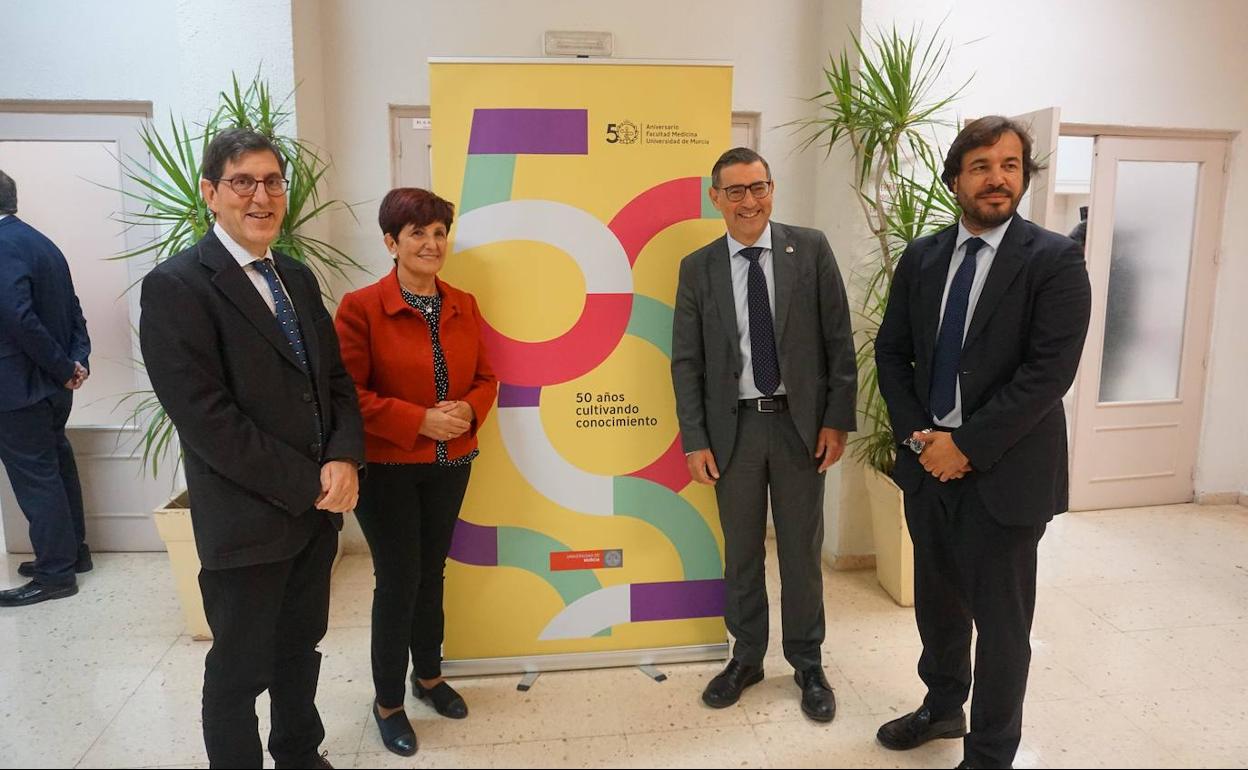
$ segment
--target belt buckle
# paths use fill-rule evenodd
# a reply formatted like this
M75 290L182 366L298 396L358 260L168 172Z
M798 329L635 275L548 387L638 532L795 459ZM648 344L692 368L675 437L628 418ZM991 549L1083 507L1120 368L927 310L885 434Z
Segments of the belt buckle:
M778 407L779 403L778 398L760 397L756 402L756 408L759 413L775 413L781 410L778 408L770 408L773 407Z

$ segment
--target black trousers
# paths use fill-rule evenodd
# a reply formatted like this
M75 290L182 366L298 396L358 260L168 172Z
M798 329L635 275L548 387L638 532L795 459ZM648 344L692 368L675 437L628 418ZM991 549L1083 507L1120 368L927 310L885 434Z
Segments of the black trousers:
M1035 609L1037 548L1046 526L1005 526L996 521L985 508L970 476L943 484L927 478L917 494L905 496L906 519L914 543L916 620L924 648L917 669L928 690L924 703L937 719L959 711L973 690L969 732L964 741L964 758L977 767L1010 767L1021 738L1023 704L1031 656L1029 637ZM971 661L972 626L977 634L973 680Z
M424 680L440 677L444 628L443 592L445 564L472 466L444 467L432 465L389 465L369 463L367 476L362 480L357 516L372 553L375 575L372 621L371 657L377 702L385 709L403 706L409 655L416 675Z
M765 540L769 494L775 530L781 582L781 612L784 656L798 671L820 664L825 631L821 551L824 533L823 502L825 476L817 472L817 462L800 437L789 413L761 413L741 408L734 452L715 487L725 546L726 624L735 641L732 657L745 663L761 665L767 649L769 632L768 603L765 579Z
M65 433L65 426L72 407L73 391L64 389L35 404L19 409L0 412L0 458L6 469L19 505L30 525L30 536L35 554L35 579L40 583L61 585L76 583L74 568L80 547L86 541L82 493L73 452Z
M315 702L321 657L317 647L327 630L331 573L339 533L324 512L309 509L303 516L321 516L325 521L301 552L286 561L224 570L201 570L199 578L207 619L215 640L206 658L203 697L203 736L212 768L261 768L263 759L254 702L260 693L268 689L271 705L271 726L268 747L277 767L312 767L325 732Z

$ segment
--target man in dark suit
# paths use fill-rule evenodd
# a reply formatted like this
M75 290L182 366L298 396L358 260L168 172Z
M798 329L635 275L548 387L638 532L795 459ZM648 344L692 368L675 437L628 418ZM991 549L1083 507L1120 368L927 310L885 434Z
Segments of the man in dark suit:
M268 747L278 767L317 767L329 764L317 752L325 732L314 702L320 663L317 645L327 629L330 574L343 513L354 509L363 454L363 431L354 385L341 363L335 332L311 270L269 247L279 234L286 206L283 156L267 137L247 129L229 129L212 140L204 155L201 191L216 220L211 232L191 247L161 263L143 280L140 334L145 363L157 395L177 429L184 454L192 520L202 567L199 579L214 645L206 657L202 727L212 767L261 767L262 755L254 699L267 688L271 701L272 724Z
M1066 237L1045 230L1015 215L1036 166L1026 128L1006 118L992 115L967 125L950 147L941 177L961 205L960 223L934 235L915 240L901 256L875 346L880 387L899 446L894 478L904 492L906 520L914 543L916 620L924 647L917 670L928 691L921 708L882 726L876 737L888 749L910 749L932 739L965 736L963 767L1009 767L1020 741L1023 703L1030 658L1029 635L1034 614L1037 546L1048 521L1067 508L1068 475L1066 425L1061 399L1073 382L1089 320L1091 291L1081 249ZM972 687L970 646L973 626L977 633L970 732L962 709Z
M0 592L0 607L26 605L77 594L76 574L92 569L91 555L86 543L82 495L73 452L64 432L74 393L88 378L89 337L65 256L48 238L17 217L16 182L0 170L0 455L20 506L30 525L30 535L36 559L19 565L19 574L32 579L23 586Z
M855 429L856 363L844 286L828 242L821 232L770 221L774 184L766 161L750 149L736 148L723 154L713 167L709 198L724 217L728 233L689 255L681 262L673 329L672 374L683 445L692 479L715 487L725 544L726 624L736 641L731 662L705 687L703 701L718 709L737 703L743 689L761 680L768 641L768 609L764 564L767 509L770 496L783 589L782 612L784 657L794 666L803 712L820 722L833 720L836 700L821 666L821 646L825 635L821 565L824 471L841 457L848 432Z

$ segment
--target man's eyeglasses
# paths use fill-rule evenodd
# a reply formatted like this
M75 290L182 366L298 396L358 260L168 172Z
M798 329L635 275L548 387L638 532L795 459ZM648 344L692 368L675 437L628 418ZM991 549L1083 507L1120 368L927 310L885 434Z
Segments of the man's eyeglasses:
M216 181L228 183L233 192L241 197L250 197L254 195L259 184L263 184L267 194L272 197L280 197L285 195L290 181L279 177L271 177L261 180L248 176L236 176L228 178L221 178Z
M755 200L762 200L768 197L772 191L773 182L770 180L756 182L749 185L734 185L726 187L718 188L730 202L739 202L744 200L747 190L752 195Z

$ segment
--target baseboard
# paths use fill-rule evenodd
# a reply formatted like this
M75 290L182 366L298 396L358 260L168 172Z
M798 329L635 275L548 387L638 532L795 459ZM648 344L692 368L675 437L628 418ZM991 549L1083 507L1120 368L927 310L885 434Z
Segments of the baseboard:
M846 571L872 569L876 566L876 558L874 554L839 554L828 560L828 564L833 570L840 571Z
M1198 494L1197 493L1195 502L1200 505L1244 505L1248 498L1248 494L1236 492L1207 492Z

